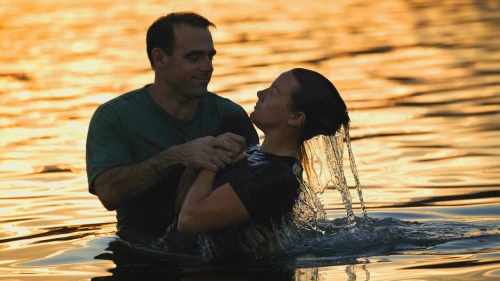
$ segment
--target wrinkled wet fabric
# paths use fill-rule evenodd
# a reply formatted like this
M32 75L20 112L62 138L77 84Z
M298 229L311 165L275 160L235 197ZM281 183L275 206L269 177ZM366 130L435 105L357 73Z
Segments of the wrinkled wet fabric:
M287 156L278 156L260 151L258 146L251 146L245 152L249 157L243 159L223 170L218 174L215 180L214 187L220 186L226 183L231 185L247 209L252 219L256 222L271 227L271 221L281 220L284 215L291 213L295 202L298 196L302 174L302 169L300 161L295 158Z
M247 252L242 248L248 245L244 233L245 228L250 224L259 224L271 229L277 228L291 216L295 203L299 196L302 179L302 167L300 161L294 157L273 155L259 150L259 145L249 147L245 151L247 157L227 167L218 173L214 182L214 189L226 183L230 184L250 214L251 221L237 225L223 228L200 235L191 236L180 234L173 225L157 246L165 248L172 252L179 252L191 254L199 254L208 259L226 259L254 255L251 249Z

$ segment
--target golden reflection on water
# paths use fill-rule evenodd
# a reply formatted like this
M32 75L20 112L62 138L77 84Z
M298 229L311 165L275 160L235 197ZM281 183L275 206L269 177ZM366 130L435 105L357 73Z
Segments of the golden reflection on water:
M11 264L63 255L69 249L77 249L93 238L114 232L114 213L105 211L95 197L87 193L84 156L86 134L90 117L97 106L118 95L151 82L152 75L145 52L144 32L154 19L172 10L195 10L205 15L218 26L213 32L217 54L210 89L239 103L250 113L256 100L256 91L268 86L278 74L292 67L312 68L324 74L334 82L348 105L352 122L351 136L368 213L377 216L395 214L403 218L417 215L462 220L499 220L486 211L476 216L472 210L490 206L498 207L497 196L487 196L500 189L499 145L500 94L500 33L498 19L500 3L495 0L404 1L400 0L376 1L361 0L351 1L248 1L139 1L89 0L84 2L59 0L36 1L16 0L14 4L0 3L0 222L0 249L2 257L10 257L0 263L0 274L11 271ZM381 256L379 262L373 257L369 270L361 265L346 267L325 267L320 270L325 279L334 278L346 279L346 272L398 279L405 271L399 271L398 261L388 264ZM343 216L343 207L339 195L332 190L322 195L329 217ZM439 263L441 258L406 256L401 263ZM18 274L49 275L47 267L18 268ZM493 268L485 265L464 272L486 276ZM54 275L79 274L72 266L61 266ZM81 275L91 275L102 270L99 266L84 265ZM429 275L416 269L405 269L417 275ZM436 276L451 272L441 269ZM472 198L473 193L486 194Z

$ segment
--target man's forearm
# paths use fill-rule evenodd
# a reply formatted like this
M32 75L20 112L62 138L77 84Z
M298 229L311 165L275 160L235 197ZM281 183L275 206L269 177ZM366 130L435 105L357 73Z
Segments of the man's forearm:
M115 167L102 173L96 177L93 184L95 192L106 209L110 210L114 210L128 200L136 195L145 191L153 186L161 180L170 169L182 163L176 153L177 147L172 147L141 163L131 165Z
M193 140L184 144L173 146L167 149L147 160L141 163L113 168L102 173L94 179L93 186L95 191L103 205L109 210L115 209L135 195L149 189L167 174L171 168L180 165L187 167L209 169L215 171L231 162L231 157L242 151L244 144L242 137L227 133L216 138L209 136Z

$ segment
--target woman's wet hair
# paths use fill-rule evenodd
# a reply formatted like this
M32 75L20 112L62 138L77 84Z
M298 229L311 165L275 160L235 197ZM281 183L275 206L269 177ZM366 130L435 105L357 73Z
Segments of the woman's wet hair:
M350 121L346 105L340 95L335 86L325 77L319 73L311 70L300 68L295 68L290 71L300 86L292 92L291 104L292 110L305 113L306 117L304 129L300 142L308 140L319 135L335 135L342 125L346 128Z
M193 12L175 12L159 18L149 27L146 37L147 53L152 67L153 65L153 60L151 56L151 53L154 48L160 48L166 55L171 56L173 51L173 46L175 39L174 26L185 25L202 28L207 28L211 27L215 28L214 24L204 17Z
M355 215L352 210L352 201L343 166L344 158L344 145L347 146L349 161L364 218L368 218L362 195L361 186L351 145L349 131L350 120L346 105L334 85L324 76L314 71L300 68L295 68L290 71L299 84L298 88L293 91L291 97L291 107L293 111L303 112L306 116L304 127L300 140L302 147L302 164L308 180L303 182L303 189L305 194L313 194L309 202L315 202L317 198L315 194L319 194L329 187L334 187L341 193L347 214L347 222L351 227L356 225ZM296 211L296 215L301 216L308 221L315 221L326 216L320 204L314 204L312 212Z

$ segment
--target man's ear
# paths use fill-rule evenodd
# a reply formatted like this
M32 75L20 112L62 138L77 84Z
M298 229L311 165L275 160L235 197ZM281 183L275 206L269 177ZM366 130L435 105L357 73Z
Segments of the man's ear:
M168 59L165 53L159 48L154 48L151 53L151 58L152 56L154 66L157 67L163 67L166 62L167 58Z
M305 113L301 112L294 112L290 119L289 117L288 124L294 126L299 126L305 123L306 117Z

